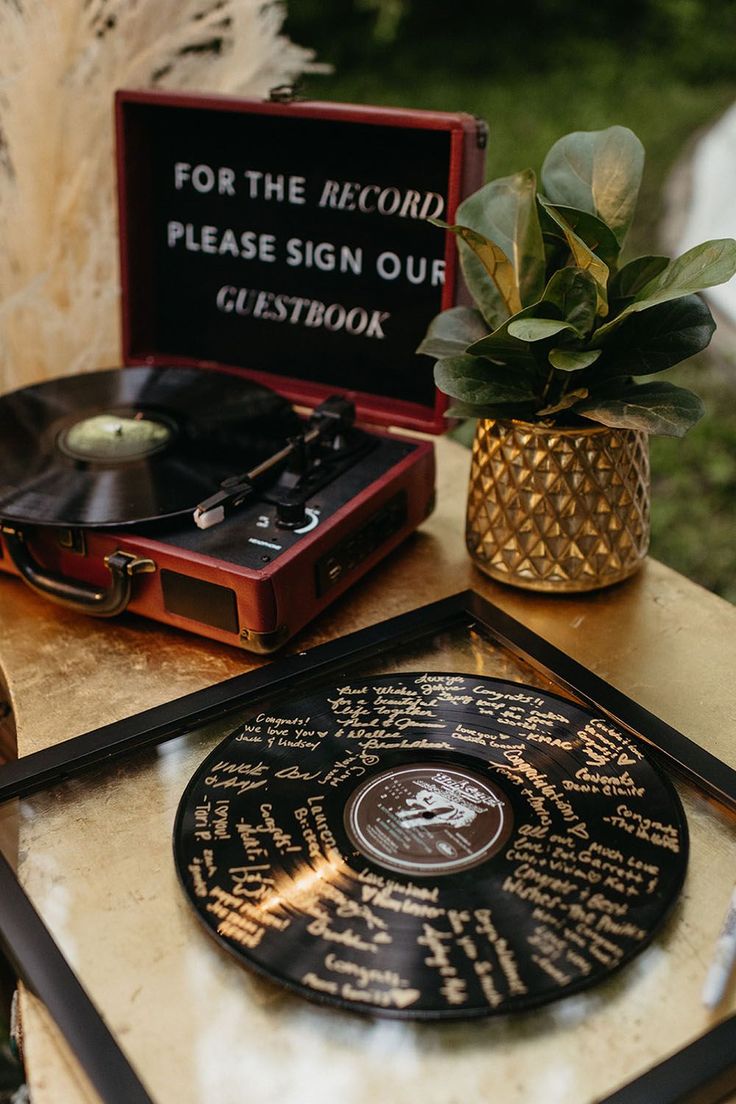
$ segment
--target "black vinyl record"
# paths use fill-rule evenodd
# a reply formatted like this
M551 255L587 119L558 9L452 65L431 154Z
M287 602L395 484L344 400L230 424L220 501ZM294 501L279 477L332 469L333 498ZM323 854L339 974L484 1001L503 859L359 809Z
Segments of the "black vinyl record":
M409 673L368 679L284 704L241 725L209 755L190 782L180 802L174 833L175 860L184 889L205 927L244 963L310 999L376 1015L421 1019L470 1018L528 1009L596 984L645 948L678 896L687 865L688 835L683 809L672 784L623 731L564 698L524 685L470 675Z
M156 520L193 510L198 503L215 492L224 478L244 472L277 450L287 437L299 431L298 419L285 399L266 388L233 374L189 368L128 367L54 379L0 397L0 518L17 523L72 526L115 526Z

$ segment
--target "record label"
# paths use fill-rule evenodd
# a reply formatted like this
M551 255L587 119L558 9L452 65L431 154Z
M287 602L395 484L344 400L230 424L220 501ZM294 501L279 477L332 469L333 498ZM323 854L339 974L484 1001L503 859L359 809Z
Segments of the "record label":
M165 447L172 437L172 430L160 419L151 418L132 412L109 412L82 419L60 432L57 443L63 453L75 459L86 461L122 461L143 459Z
M390 870L420 876L470 869L492 856L509 837L512 817L510 804L499 789L488 780L466 769L432 763L398 767L374 776L357 788L351 796L346 809L345 826L349 837L363 855Z
M689 834L675 789L635 741L607 719L537 688L477 676L431 673L379 676L287 701L244 722L208 756L187 787L178 811L174 837L176 864L185 891L206 929L243 963L311 999L373 1014L418 1019L464 1018L524 1010L601 982L647 946L675 901L686 871Z

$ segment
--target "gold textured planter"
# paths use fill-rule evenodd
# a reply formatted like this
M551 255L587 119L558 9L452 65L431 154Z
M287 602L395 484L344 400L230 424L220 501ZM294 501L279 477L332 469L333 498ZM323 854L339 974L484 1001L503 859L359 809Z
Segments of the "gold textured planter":
M479 420L473 446L466 529L467 548L478 567L492 578L519 587L551 592L576 592L596 589L619 582L635 572L645 558L649 542L650 486L648 438L644 432L603 427L560 429L514 421Z

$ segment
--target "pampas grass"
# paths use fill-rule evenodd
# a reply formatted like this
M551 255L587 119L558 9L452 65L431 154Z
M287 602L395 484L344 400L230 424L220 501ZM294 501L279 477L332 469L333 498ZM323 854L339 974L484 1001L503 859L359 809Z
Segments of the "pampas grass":
M281 5L263 0L0 0L0 391L34 381L119 363L119 317L113 147L113 92L120 87L163 87L260 96L313 66L311 52L293 44L280 34L284 14Z

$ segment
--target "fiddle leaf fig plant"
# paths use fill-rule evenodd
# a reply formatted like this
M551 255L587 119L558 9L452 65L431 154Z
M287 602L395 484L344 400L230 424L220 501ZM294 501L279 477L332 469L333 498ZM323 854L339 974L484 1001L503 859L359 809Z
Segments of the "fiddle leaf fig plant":
M489 182L457 207L456 225L434 222L457 236L462 271L476 307L453 307L436 316L417 352L436 357L435 381L454 401L448 416L514 418L550 425L583 425L590 422L680 437L703 415L702 402L691 392L665 381L648 379L707 347L716 326L710 311L697 292L729 280L736 271L736 240L705 241L674 260L659 256L643 256L622 264L621 253L635 210L644 164L644 149L635 134L625 127L615 126L601 131L572 133L555 142L544 160L540 188L531 169Z

